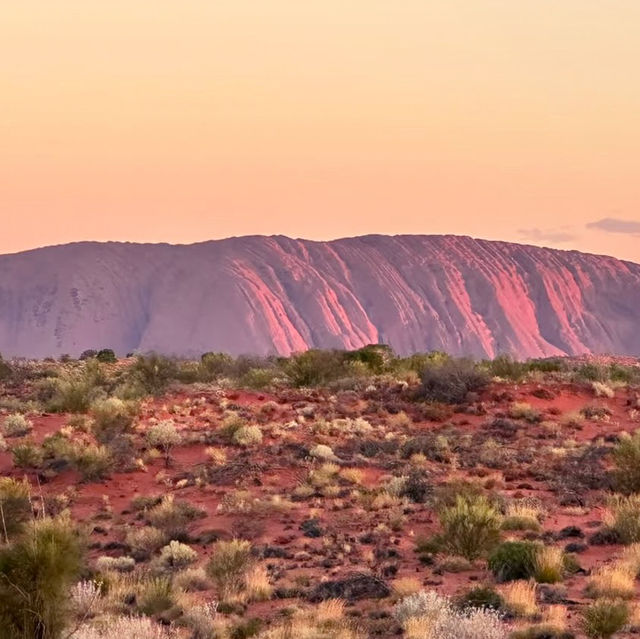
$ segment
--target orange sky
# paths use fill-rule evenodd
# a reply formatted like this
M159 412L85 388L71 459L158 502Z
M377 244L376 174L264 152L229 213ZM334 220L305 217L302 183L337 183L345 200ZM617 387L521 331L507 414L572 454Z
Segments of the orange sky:
M368 233L455 233L606 253L640 262L640 0L628 0L40 0L5 2L0 12L0 253L79 239L188 242L239 234L276 233L319 239Z

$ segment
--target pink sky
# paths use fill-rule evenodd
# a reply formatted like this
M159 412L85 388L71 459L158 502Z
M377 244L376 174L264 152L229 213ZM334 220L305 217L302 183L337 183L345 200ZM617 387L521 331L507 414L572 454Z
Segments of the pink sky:
M0 22L0 213L3 223L0 253L81 239L189 242L240 234L273 233L320 239L369 233L455 233L611 254L640 262L640 37L639 0L322 0L108 0L22 0L4 5Z

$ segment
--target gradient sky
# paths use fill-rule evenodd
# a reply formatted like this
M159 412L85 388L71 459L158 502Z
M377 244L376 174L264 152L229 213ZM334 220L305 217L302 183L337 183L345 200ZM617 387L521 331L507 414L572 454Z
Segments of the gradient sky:
M264 232L319 239L370 233L454 233L611 254L640 262L640 0L73 0L21 0L2 3L0 24L0 253L81 239L185 242Z

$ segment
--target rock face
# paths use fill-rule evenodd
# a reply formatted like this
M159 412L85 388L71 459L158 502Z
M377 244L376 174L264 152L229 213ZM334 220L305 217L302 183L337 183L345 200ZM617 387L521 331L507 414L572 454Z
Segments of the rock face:
M296 240L281 236L253 236L187 245L108 243L77 243L0 256L0 351L6 356L41 357L66 353L76 355L88 348L110 347L120 354L136 350L191 355L214 349L231 353L284 354L312 347L356 348L368 343L387 343L400 353L440 349L451 353L487 357L502 353L528 357L595 352L640 355L640 265L612 258L455 236L368 236L324 242Z

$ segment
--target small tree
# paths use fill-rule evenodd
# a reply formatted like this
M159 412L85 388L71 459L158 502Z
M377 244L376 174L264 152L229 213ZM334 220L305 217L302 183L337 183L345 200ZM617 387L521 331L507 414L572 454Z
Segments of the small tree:
M163 450L165 461L165 465L169 467L171 450L174 446L180 444L181 437L172 420L164 420L151 427L147 434L147 440L150 446L159 448Z
M117 362L117 358L113 350L107 348L105 349L101 349L95 356L97 360L103 363L113 363Z

